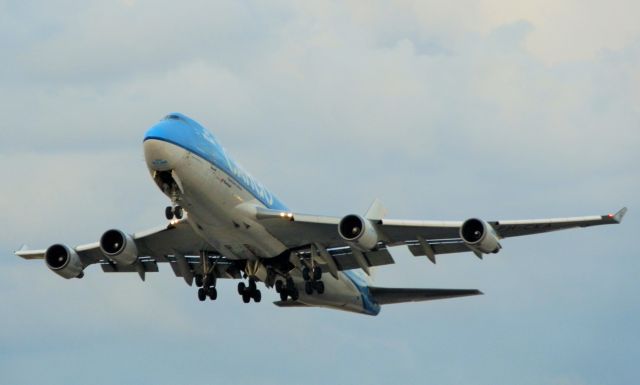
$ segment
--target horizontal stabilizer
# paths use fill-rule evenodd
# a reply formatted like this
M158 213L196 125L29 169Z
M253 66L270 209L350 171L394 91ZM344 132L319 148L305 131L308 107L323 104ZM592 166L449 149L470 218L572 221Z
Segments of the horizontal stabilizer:
M408 288L388 288L370 287L369 289L371 294L376 302L381 305L410 302L425 301L477 295L483 295L481 291L473 289L430 289Z
M308 307L308 305L298 301L277 301L273 304L279 307Z

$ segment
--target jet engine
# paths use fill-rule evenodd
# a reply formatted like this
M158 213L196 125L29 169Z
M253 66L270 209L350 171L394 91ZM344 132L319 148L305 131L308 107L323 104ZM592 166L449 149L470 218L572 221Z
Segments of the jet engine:
M499 241L494 229L486 222L476 218L472 218L465 221L460 229L460 236L465 243L472 249L484 253L497 253L501 248Z
M84 267L77 253L73 249L61 244L56 244L51 246L45 251L45 255L44 257L47 267L55 273L67 279L82 276Z
M345 216L340 222L338 229L340 236L346 241L364 251L369 251L374 249L378 243L379 237L377 232L372 223L368 220L358 215L353 214Z
M105 232L100 239L100 250L107 258L117 263L117 264L130 265L137 261L138 255L138 251L135 242L131 236L119 230L113 229Z

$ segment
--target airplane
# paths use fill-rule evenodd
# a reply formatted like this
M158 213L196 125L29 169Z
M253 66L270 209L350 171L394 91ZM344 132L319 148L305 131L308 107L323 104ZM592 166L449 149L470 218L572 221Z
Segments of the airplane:
M14 253L25 259L43 259L50 270L66 279L83 278L86 267L96 264L106 273L138 273L143 282L147 273L158 272L158 263L168 263L177 277L182 277L190 287L195 283L199 301L217 300L216 284L219 279L239 279L238 292L244 303L260 302L262 297L257 285L260 281L268 288L274 288L281 298L274 304L281 307L322 307L374 316L379 313L382 305L478 295L483 293L473 289L390 288L372 286L369 276L374 268L395 263L389 248L404 246L415 256L424 256L435 265L437 255L470 251L482 260L484 255L501 251L501 239L572 228L620 223L627 210L623 208L615 214L568 218L486 221L477 217L462 221L431 221L386 219L386 208L376 199L364 215L353 214L337 217L304 214L292 211L269 190L234 161L214 135L194 120L180 113L171 113L145 132L143 143L144 157L152 179L172 203L164 209L168 224L155 229L132 234L116 229L107 230L97 242L73 247L56 243L44 250L28 250L24 247Z

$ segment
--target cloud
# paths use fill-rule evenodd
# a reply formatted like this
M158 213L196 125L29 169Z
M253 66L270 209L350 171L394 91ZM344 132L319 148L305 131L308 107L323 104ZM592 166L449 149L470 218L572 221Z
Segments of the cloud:
M34 383L47 373L51 383L65 383L119 366L96 381L128 380L142 369L154 383L201 382L214 373L221 382L355 382L384 383L429 378L436 383L633 383L634 321L640 312L630 294L637 292L638 248L635 241L640 133L640 43L633 2L508 2L485 0L461 3L423 2L280 2L267 4L199 1L186 4L134 1L43 4L6 2L0 4L0 45L5 55L0 67L2 115L0 161L5 170L0 208L6 222L1 232L0 305L11 315L0 318L0 369L11 383ZM277 309L268 302L246 307L237 298L233 282L222 282L219 304L199 304L192 290L165 268L142 285L135 275L106 275L94 269L81 281L63 281L38 262L18 261L9 251L24 242L35 248L61 241L73 245L95 241L109 227L132 231L158 226L167 200L151 181L142 158L141 140L145 130L169 111L183 111L211 129L234 157L295 210L338 215L364 211L374 197L381 197L393 217L459 219L475 216L491 219L601 214L625 204L632 208L623 225L507 240L501 253L481 261L471 255L442 256L435 266L402 250L393 251L398 264L378 271L377 285L480 288L487 294L478 298L387 307L377 319L317 309ZM58 356L78 361L81 375L71 378L54 370L63 361ZM36 356L42 369L28 372Z

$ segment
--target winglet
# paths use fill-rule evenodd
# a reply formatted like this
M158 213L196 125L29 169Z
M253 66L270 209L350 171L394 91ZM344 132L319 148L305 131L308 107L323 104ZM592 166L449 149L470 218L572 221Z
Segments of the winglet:
M387 209L383 206L380 200L377 197L373 202L365 215L365 218L370 220L377 221L381 220L385 217L387 213Z
M28 250L29 248L26 244L22 244L19 249L14 250L14 254L16 255L20 255L17 253L23 252Z
M624 207L618 211L613 217L613 220L617 223L621 223L622 220L628 210L627 207Z

